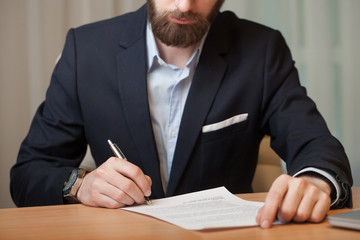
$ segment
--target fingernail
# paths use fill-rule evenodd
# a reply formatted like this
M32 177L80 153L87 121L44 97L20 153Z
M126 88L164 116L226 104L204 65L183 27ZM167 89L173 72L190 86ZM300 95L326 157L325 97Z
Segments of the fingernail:
M269 228L270 228L271 225L268 220L264 220L263 222L262 220L261 227L262 228L266 228L264 229Z

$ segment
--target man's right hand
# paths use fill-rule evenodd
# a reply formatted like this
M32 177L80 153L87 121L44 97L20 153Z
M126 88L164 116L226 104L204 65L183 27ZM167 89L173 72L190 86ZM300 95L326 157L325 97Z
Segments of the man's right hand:
M144 174L140 168L130 162L115 157L111 157L99 167L86 175L77 193L77 199L85 205L91 206L111 208L116 208L123 207L127 205L133 205L134 203L141 204L145 202L144 196L151 196L151 188L152 182L150 177Z

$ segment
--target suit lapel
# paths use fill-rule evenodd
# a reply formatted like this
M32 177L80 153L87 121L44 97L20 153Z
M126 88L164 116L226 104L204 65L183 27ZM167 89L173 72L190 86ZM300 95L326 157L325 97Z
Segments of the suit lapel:
M146 77L146 46L145 37L146 15L146 6L143 6L136 14L131 23L127 24L128 29L124 31L120 41L120 45L123 49L116 56L119 86L120 95L128 125L139 154L145 174L151 176L153 182L152 189L153 194L157 197L163 197L164 193L162 187L158 156L152 128L148 101ZM207 116L222 80L227 67L226 63L220 54L226 52L227 44L226 35L222 33L221 25L214 22L209 33L200 58L184 110L167 191L165 195L170 196L174 194L200 134L204 122Z
M220 53L227 51L226 50L226 39L223 37L220 41L218 35L219 31L215 30L216 26L212 26L213 30L209 33L200 58L187 99L184 110L179 133L170 176L166 196L170 196L174 195L178 184L189 160L198 139L201 133L201 129L211 107L223 78L227 65Z
M133 19L131 23L127 25L128 29L124 31L120 44L123 49L118 53L116 58L120 95L128 125L142 163L144 173L151 176L153 183L152 192L156 197L160 197L164 196L160 175L158 155L154 139L149 110L147 93L146 72L146 44L145 40L146 12L146 8L142 7L137 14L137 18Z

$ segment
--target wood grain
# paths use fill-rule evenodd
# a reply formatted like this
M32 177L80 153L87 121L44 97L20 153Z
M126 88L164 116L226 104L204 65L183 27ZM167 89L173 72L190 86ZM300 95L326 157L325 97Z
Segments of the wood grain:
M34 239L38 240L47 239L135 239L157 240L196 239L265 239L269 240L290 239L315 239L319 240L326 239L360 239L360 232L335 228L331 227L326 220L319 224L304 223L300 224L293 223L282 225L274 226L270 229L263 230L258 227L223 229L200 231L189 231L154 218L117 209L109 209L88 207L80 204L74 205L65 205L21 208L5 209L0 209L0 239ZM242 194L236 195L244 199L255 201L264 201L266 193L255 193L253 194ZM354 208L360 208L360 187L355 187L353 191ZM348 211L351 209L341 209L339 210L331 210L328 215Z

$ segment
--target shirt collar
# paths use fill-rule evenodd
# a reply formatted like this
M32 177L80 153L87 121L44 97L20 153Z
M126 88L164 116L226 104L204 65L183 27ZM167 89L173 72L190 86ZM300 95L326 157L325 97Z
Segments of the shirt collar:
M161 58L159 54L158 50L152 30L151 24L148 20L147 22L146 35L147 55L148 67L148 71L151 69L156 59L160 64L166 64ZM196 55L196 57L195 61L196 61L195 67L197 65L207 34L208 33L206 33L198 44L194 50L194 51L187 64L186 63L187 67L194 59Z

